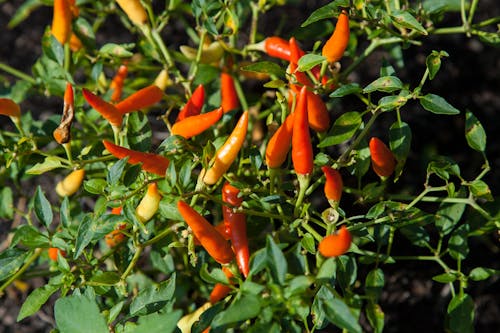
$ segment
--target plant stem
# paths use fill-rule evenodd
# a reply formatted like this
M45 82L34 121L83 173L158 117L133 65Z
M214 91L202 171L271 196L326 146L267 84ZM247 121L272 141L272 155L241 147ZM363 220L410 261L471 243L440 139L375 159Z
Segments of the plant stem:
M17 77L22 80L26 81L34 85L37 83L35 79L34 79L30 76L26 74L25 73L13 68L10 66L1 62L0 63L0 70L2 70L12 75Z
M123 274L122 274L120 279L123 281L124 281L131 272L135 266L142 252L143 248L144 247L138 246L136 248L136 252L135 252L133 257L127 268Z

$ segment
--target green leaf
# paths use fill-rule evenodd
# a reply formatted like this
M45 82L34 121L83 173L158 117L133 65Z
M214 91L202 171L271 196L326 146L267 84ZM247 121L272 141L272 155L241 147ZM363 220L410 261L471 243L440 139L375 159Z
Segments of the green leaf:
M410 12L406 10L398 10L396 11L392 11L391 19L396 26L399 26L415 30L420 33L424 35L428 35L427 31Z
M141 112L133 112L129 114L127 133L127 139L130 149L146 152L150 151L152 143L152 131L149 120L145 114Z
M85 248L91 241L93 237L94 233L95 226L95 222L90 214L85 214L79 225L76 242L75 247L76 248L73 259L77 259L79 257Z
M22 251L16 248L11 248L0 252L0 282L6 279L13 274L21 267L25 260L31 253L30 251Z
M481 180L478 179L473 181L469 184L470 191L475 196L473 197L485 199L489 201L493 201L493 199L491 191L488 185L488 184Z
M28 225L21 225L16 231L13 238L12 243L15 244L19 242L31 249L34 249L40 247L49 247L49 240L47 236L42 233L32 226Z
M106 188L108 184L105 179L98 178L94 178L88 180L84 182L84 189L88 192L94 194L104 194Z
M338 327L347 331L357 333L357 332L361 333L362 330L357 318L353 314L350 309L342 299L336 298L332 298L330 299L322 299L322 305L324 309L327 319L332 323Z
M468 144L471 148L477 151L484 152L486 147L486 133L482 125L476 117L469 111L467 111L466 114L465 129L465 133Z
M465 259L469 253L469 249L467 239L469 228L469 224L463 224L454 231L451 236L449 240L448 246L449 252L451 257L455 259Z
M167 302L171 300L174 294L175 288L175 274L169 280L164 281L157 285L152 285L140 291L136 298L132 302L130 306L130 314L131 316L148 314L160 310Z
M72 295L72 296L61 298L57 300L54 310L57 327L61 333L109 333L106 322L94 300L82 295Z
M365 87L363 90L364 93L370 93L374 91L391 92L402 89L403 88L403 84L401 80L397 77L395 76L384 76L386 77L381 77L377 79Z
M161 199L159 208L160 214L161 216L171 220L182 221L183 219L179 212L177 208L176 202L172 196L172 200L168 200L171 196L167 196L167 200L162 200Z
M13 195L13 193L10 187L6 186L0 190L0 218L8 219L12 219L14 214Z
M326 58L321 55L314 54L312 53L308 53L301 57L298 62L298 66L297 70L301 72L303 72L311 69L317 65L322 63Z
M450 233L459 221L465 210L466 205L463 203L442 203L439 209L436 213L435 218L435 224L438 229L442 235L446 235Z
M275 63L268 61L261 61L263 62L259 62L248 65L241 68L242 70L247 71L262 73L278 76L276 77L282 77L286 76L284 71L280 66Z
M70 206L69 200L67 196L65 196L61 204L60 211L60 219L61 223L64 227L68 227L69 226L71 221Z
M57 157L53 156L47 156L42 163L38 163L26 171L27 174L35 175L39 175L57 168L62 168L63 166L62 162Z
M459 114L461 112L451 105L443 98L437 95L433 94L427 94L419 99L420 103L424 109L431 112L436 114L451 115Z
M49 227L53 220L53 215L52 208L49 202L45 196L40 186L38 186L35 193L34 202L34 207L35 213L39 221L43 223L45 227Z
M316 252L315 241L313 236L309 233L307 233L302 236L301 243L302 247L310 253L313 254L317 253Z
M251 260L250 267L250 271L249 275L251 276L256 274L265 268L268 264L267 251L264 250L266 249L260 249L253 254L253 259Z
M277 79L268 82L264 84L264 87L269 88L276 89L287 86L286 85L286 84L283 80L279 79Z
M182 310L174 310L176 311L161 313L156 313L144 316L139 317L137 322L137 326L130 330L130 333L150 333L157 332L168 333L176 331L177 323L182 315Z
M127 165L128 157L121 159L114 163L109 170L109 171L106 176L107 178L107 183L112 186L117 184L121 176L126 165Z
M284 291L284 295L286 299L288 299L293 296L296 295L303 295L314 281L313 281L312 277L308 276L300 275L293 278L293 279L289 281L287 287Z
M332 257L325 260L321 265L316 276L316 280L319 282L323 282L327 283L336 277L336 271L337 267L335 258Z
M384 313L382 309L379 305L372 302L367 303L366 311L366 315L371 325L374 330L374 333L381 333L383 332L384 324L384 317L385 317Z
M385 96L381 98L378 102L378 106L381 110L385 112L398 108L400 108L406 104L408 100L409 96L407 90L402 90L399 95L395 96Z
M365 291L367 296L373 299L373 301L377 301L380 297L383 288L385 284L385 280L383 271L379 268L371 270L368 274L366 278L365 285Z
M351 84L342 85L338 88L333 91L329 96L333 98L343 97L352 94L354 94L362 92L362 88L360 87L358 83L349 83Z
M134 44L121 44L121 45L113 43L108 43L104 45L103 45L98 52L102 55L106 55L114 57L130 57L134 54L128 50L132 49L134 46Z
M210 273L208 270L208 264L204 263L200 271L200 277L205 281L209 283L218 283L229 284L229 281L227 277L223 271L219 268L214 268Z
M442 273L444 274L437 275L432 277L433 280L437 282L444 283L448 283L453 282L457 279L457 275L453 273Z
M15 28L15 27L28 18L31 14L33 12L37 9L43 5L43 1L39 0L28 0L24 2L23 2L21 6L20 6L12 17L8 24L8 28L11 29Z
M429 242L430 238L428 234L425 229L421 226L415 225L411 225L403 227L400 230L403 235L410 240L413 245L421 247L427 247Z
M284 285L285 281L285 277L288 270L288 265L285 257L281 249L275 243L271 236L268 236L267 239L266 249L267 255L269 261L269 265L273 277L280 285Z
M396 121L391 125L389 133L390 143L390 149L393 153L397 161L395 175L396 181L401 174L411 147L412 135L411 129L408 124L404 122L400 122Z
M475 267L469 274L469 278L474 281L480 281L485 280L496 274L500 274L500 271L494 269L481 267Z
M29 295L24 302L19 312L17 319L18 322L25 318L30 316L37 312L41 307L42 305L46 303L50 296L58 290L59 286L47 284L34 290Z
M438 156L437 161L432 161L428 164L427 171L427 178L433 173L444 180L449 180L450 174L453 175L460 176L460 168L456 162L451 159L447 157L442 156Z
M489 44L496 47L500 46L500 37L498 33L499 32L488 32L482 31L479 33L479 37L482 42Z
M429 72L429 79L432 80L435 76L439 70L441 66L441 58L443 57L447 57L448 55L449 54L444 51L432 51L432 53L426 57L426 65Z
M362 121L361 115L357 112L353 111L352 112L348 112L340 116L335 122L331 130L326 137L318 145L319 148L322 148L334 145L339 144L347 140L352 138L361 125Z
M215 329L230 324L235 323L256 317L260 313L261 309L261 305L259 296L254 295L243 295L239 298L233 303L224 311L216 315L212 323L211 327Z
M448 317L447 325L451 332L456 333L474 333L474 328L473 324L474 320L474 303L471 297L467 294L461 294L457 293L451 300L449 304L447 309Z
M88 282L88 285L95 286L112 286L116 284L120 281L120 275L116 272L108 271L102 272L104 271L97 271L90 279Z
M313 23L326 18L330 18L336 16L334 15L340 12L339 7L349 7L350 5L348 0L336 0L328 4L315 10L306 20L306 21L302 23L301 27L305 27Z

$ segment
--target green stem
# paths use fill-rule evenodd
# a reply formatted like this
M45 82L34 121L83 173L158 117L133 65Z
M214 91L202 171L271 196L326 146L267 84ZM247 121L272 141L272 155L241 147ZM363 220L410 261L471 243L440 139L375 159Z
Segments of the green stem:
M294 216L298 216L300 206L301 206L305 197L305 194L310 182L311 176L310 174L305 175L299 174L297 174L299 185L299 191L296 203L295 202Z
M0 70L2 70L12 75L17 77L22 80L26 81L34 85L38 82L30 76L26 74L25 73L13 68L10 66L1 62L0 63Z
M479 1L480 0L473 0L470 8L468 18L467 23L469 27L472 25L472 21L475 14L476 8L477 10L477 5Z
M173 232L177 227L178 226L182 225L182 223L178 223L168 227L168 228L162 231L154 237L151 239L145 242L140 244L140 247L144 248L145 247L153 244L157 242L165 237L169 234Z
M62 144L65 150L68 160L70 164L73 164L73 162L71 150L71 145L69 142L67 143Z
M308 223L305 222L301 224L301 227L311 234L319 243L323 238L320 234L311 227Z
M4 291L14 280L18 279L41 254L43 250L42 248L37 248L31 256L27 259L22 267L13 275L0 286L0 296L2 296Z
M137 247L136 248L136 252L135 252L133 257L127 268L121 276L121 280L124 281L131 272L135 266L137 262L138 261L143 249L143 247L139 246Z
M65 43L64 46L64 63L63 63L65 71L68 72L69 72L71 64L71 51L69 43Z

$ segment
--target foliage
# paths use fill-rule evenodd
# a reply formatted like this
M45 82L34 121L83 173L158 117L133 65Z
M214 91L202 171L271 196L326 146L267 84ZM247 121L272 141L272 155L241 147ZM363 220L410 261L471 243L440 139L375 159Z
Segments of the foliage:
M473 111L458 110L450 100L424 87L446 65L449 49L430 52L417 85L402 81L392 63L403 63L401 48L424 46L430 35L463 33L498 46L498 35L485 28L499 18L478 22L475 17L478 1L462 1L466 6L455 6L456 1L425 1L422 6L405 1L334 1L312 12L304 22L297 22L298 42L316 41L309 52L287 68L289 62L266 55L258 22L261 15L287 1L250 1L206 0L153 2L147 0L136 3L145 13L131 14L134 9L109 1L72 1L69 29L74 38L61 44L48 27L41 42L43 53L33 65L31 74L22 73L2 62L0 69L16 78L2 96L19 104L32 96L57 96L63 101L68 81L74 89L74 103L65 97L64 102L75 114L69 143L57 144L52 134L60 122L57 114L38 120L38 110L21 109L21 116L0 109L1 117L11 116L14 126L0 130L0 181L5 185L0 191L0 220L22 219L22 223L11 230L12 240L0 254L0 294L16 281L29 279L29 273L43 273L47 284L31 291L19 313L18 321L34 314L55 294L55 332L157 332L225 330L308 332L335 327L351 332L362 332L367 324L376 333L384 330L384 310L379 301L386 282L384 268L408 260L425 260L443 269L441 274L427 278L449 285L451 293L444 325L451 332L473 331L474 303L466 288L499 274L494 268L476 267L468 273L461 265L470 255L469 241L489 237L499 229L499 217L485 203L498 203L483 178L491 169L486 153L486 132ZM412 124L402 120L415 107L451 119L461 118L470 154L485 161L472 177L463 175L459 164L446 156L434 155L425 168L420 190L414 186L409 194L405 181L405 163L413 145ZM332 121L326 132L310 131L315 164L312 173L296 175L290 155L281 167L269 168L264 164L266 146L275 131L300 101L290 93L296 85L309 85L309 98L324 103ZM245 219L251 256L248 277L240 273L234 259L227 265L233 276L223 274L220 266L197 241L176 206L181 199L214 225L223 222L222 207ZM221 73L230 74L235 88L229 87L233 105L213 126L191 138L166 135L182 107L191 116L221 107ZM393 122L382 137L397 161L392 175L379 177L371 169L368 142L381 114ZM238 132L244 142L214 185L203 182L205 171L213 167L215 157L231 144L226 143L243 111L249 110L248 131ZM350 40L341 62L327 63L319 48L328 38L342 9L349 13ZM351 82L349 75L382 46L393 57L380 65L380 77L369 83ZM352 244L347 252L329 259L317 251L320 241L342 227L352 233ZM328 200L320 193L325 181L321 168L327 165L339 171L344 183L342 199ZM115 28L130 31L133 43L97 42L102 24L113 16L121 19ZM83 184L64 197L55 195L56 182L79 169L85 169ZM46 1L26 1L11 19L11 28L20 23ZM215 284L230 285L227 296L215 304L202 307ZM221 200L221 190L226 181L237 188L242 201L236 204ZM175 45L164 32L172 25L181 25L188 45ZM461 15L464 24L457 27L439 27L444 14ZM411 243L415 254L398 254L392 246L400 239ZM197 110L190 98L200 83L206 92ZM103 140L122 146L120 160L105 150ZM359 103L360 109L335 111L347 97ZM22 188L25 181L38 184L41 177L50 180L51 187ZM129 75L113 81L111 74L126 64ZM142 89L154 84L163 91L147 97ZM110 101L116 87L123 90L121 102ZM55 261L49 260L47 250L52 247L60 249ZM15 209L20 198L30 198L26 208ZM328 32L306 34L326 26ZM110 112L115 112L112 125L108 121ZM311 118L313 104L306 104ZM154 194L147 187L158 184ZM145 219L137 211L150 212ZM204 245L209 235L201 233Z

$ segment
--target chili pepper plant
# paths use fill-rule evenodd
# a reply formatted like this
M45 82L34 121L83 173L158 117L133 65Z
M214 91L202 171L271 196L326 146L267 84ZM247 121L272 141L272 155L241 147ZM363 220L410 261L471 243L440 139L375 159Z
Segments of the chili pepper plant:
M27 73L1 62L0 137L0 220L11 227L0 246L0 298L26 283L29 287L16 318L21 323L47 307L53 307L52 332L250 332L383 331L391 326L382 296L387 292L388 270L412 262L426 264L422 273L430 283L447 286L442 312L437 313L442 329L451 332L473 332L475 323L475 301L469 287L498 279L498 265L481 266L469 261L470 256L493 256L495 252L472 254L471 242L493 243L499 232L498 199L485 181L492 170L488 157L486 131L474 110L460 110L431 82L447 64L448 57L461 57L447 49L430 50L417 78L404 76L405 50L424 48L433 36L467 35L487 49L499 44L496 16L478 20L479 1L437 2L335 0L312 9L294 1L208 0L182 1L25 1L12 16L8 27L13 28L44 7L53 13L40 40L41 53ZM438 150L414 164L413 147L420 138L412 133L413 120L423 113L463 125L461 142L471 159L483 161L473 171L463 175L460 163ZM290 8L308 8L302 19L265 29L258 23L273 10L285 19ZM128 33L129 42L100 38L102 29L112 24L113 31ZM36 97L38 102L49 98L60 106L41 118L42 105L26 102ZM379 75L365 83L357 73L367 61ZM443 26L443 16L459 17L459 26ZM33 289L29 284L35 276L45 283Z

